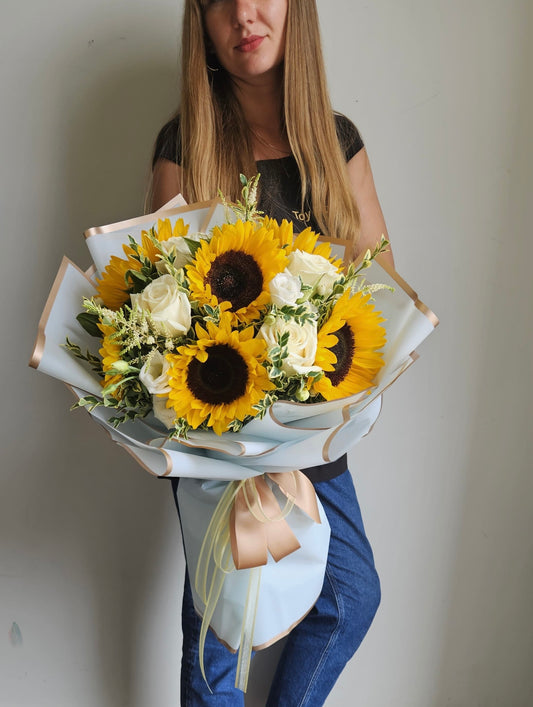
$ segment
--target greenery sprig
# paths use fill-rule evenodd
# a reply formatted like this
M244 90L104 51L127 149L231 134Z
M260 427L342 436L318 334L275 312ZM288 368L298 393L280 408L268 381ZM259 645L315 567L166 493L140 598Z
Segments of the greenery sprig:
M239 219L245 221L249 220L258 222L264 216L264 212L257 210L258 192L258 185L260 173L249 179L245 175L241 174L239 176L242 187L241 194L243 200L238 200L234 203L227 201L223 193L219 189L218 193L226 209L227 217L231 211Z

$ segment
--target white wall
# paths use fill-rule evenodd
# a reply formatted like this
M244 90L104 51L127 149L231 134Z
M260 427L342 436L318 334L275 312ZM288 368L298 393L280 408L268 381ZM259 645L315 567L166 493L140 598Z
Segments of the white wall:
M528 309L532 301L530 208L533 180L531 65L531 0L392 0L319 2L334 105L354 119L364 135L394 246L397 268L441 318L441 326L422 348L420 361L387 393L380 423L350 456L382 583L383 603L368 637L326 704L331 707L525 707L531 703L533 634L530 607L533 588L531 439L533 339ZM70 394L57 383L27 368L40 313L63 252L83 267L90 263L81 235L84 228L140 214L152 140L176 104L177 41L181 3L170 0L31 0L25 3L3 0L0 27L1 153L0 178L2 321L2 463L0 501L0 706L5 707L169 707L179 702L179 604L183 567L178 529L168 483L150 478L80 412L69 413ZM262 667L272 661L272 650L255 671L259 685L265 684ZM259 687L249 695L248 705L264 704ZM16 640L13 622L20 628L22 644Z

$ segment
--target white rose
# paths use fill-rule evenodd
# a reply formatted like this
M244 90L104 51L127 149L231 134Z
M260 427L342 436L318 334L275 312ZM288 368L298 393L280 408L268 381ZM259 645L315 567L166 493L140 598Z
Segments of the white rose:
M175 258L174 263L175 268L179 269L190 263L193 258L188 244L185 238L197 242L207 238L206 234L200 233L194 233L185 237L181 236L173 237L161 242L161 249L168 255L174 255ZM156 270L161 274L167 273L167 264L163 261L156 262Z
M289 255L289 264L287 268L292 275L299 276L304 284L313 287L321 295L330 294L334 283L341 275L334 266L325 258L319 255L296 250Z
M131 295L132 305L151 313L155 327L159 333L171 336L180 336L186 334L191 325L191 308L187 295L179 290L177 283L171 275L163 275L153 281L140 293Z
M277 345L278 335L289 332L288 355L283 361L282 368L288 375L298 374L305 375L313 371L321 371L320 367L313 365L315 360L317 348L317 329L316 322L308 322L300 325L293 320L286 321L282 318L276 318L272 324L263 324L258 334L266 341L269 351Z
M176 418L175 410L171 407L167 407L166 405L168 398L164 398L153 396L152 403L153 401L153 412L155 417L166 427L171 430L174 426L174 421Z
M275 275L270 282L269 286L272 303L280 307L286 305L294 305L298 299L302 296L301 287L301 283L299 277L293 275L287 270Z
M149 392L154 395L159 394L168 394L171 389L168 383L167 373L170 367L170 365L165 356L155 349L150 355L139 373L139 378Z

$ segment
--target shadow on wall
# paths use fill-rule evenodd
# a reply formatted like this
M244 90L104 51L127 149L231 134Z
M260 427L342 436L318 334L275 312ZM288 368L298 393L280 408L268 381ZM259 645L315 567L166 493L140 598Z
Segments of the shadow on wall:
M176 109L178 100L177 70L168 64L147 66L146 63L133 64L129 63L120 71L94 76L91 85L64 108L69 114L68 131L64 143L64 191L60 198L66 209L65 220L68 228L63 231L65 239L79 238L78 242L84 249L82 233L88 228L138 216L143 213L146 191L149 184L152 150L158 131ZM71 242L65 244L70 250Z
M183 566L178 520L172 507L170 483L154 479L138 468L136 463L78 411L68 425L75 432L64 460L66 468L72 463L71 482L65 486L63 475L48 477L47 483L57 495L57 504L69 509L69 529L90 585L86 592L91 598L93 646L87 646L88 651L98 653L99 691L109 697L109 704L147 704L139 696L147 691L140 683L149 672L145 663L151 647L156 646L176 673L179 660L179 635L152 636L165 618L156 614L169 559L176 557L175 604L166 624L179 627L179 595ZM151 151L158 130L176 107L176 70L170 65L129 63L121 67L114 66L114 73L94 72L80 94L64 97L63 116L67 116L62 155L64 177L56 200L63 205L62 227L56 231L54 247L67 254L84 269L90 262L83 236L84 229L140 215L149 178Z
M256 653L253 659L249 680L249 687L246 695L245 702L246 707L264 707L267 698L274 673L280 656L287 639L282 639L270 647Z

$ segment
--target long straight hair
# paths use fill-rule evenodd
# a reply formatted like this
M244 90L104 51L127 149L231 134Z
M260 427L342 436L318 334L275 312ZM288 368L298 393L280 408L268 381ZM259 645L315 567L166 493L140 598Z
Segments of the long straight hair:
M300 173L302 209L306 198L310 199L313 214L322 232L328 236L358 240L360 222L358 208L350 188L345 157L341 149L327 87L316 4L315 0L288 0L286 39L283 70L283 102L280 123L286 133ZM253 175L256 170L250 132L228 75L208 48L203 17L206 0L186 0L183 21L182 52L182 79L179 140L185 193L190 202L215 197L219 188L230 199L238 198L240 191L239 173Z

